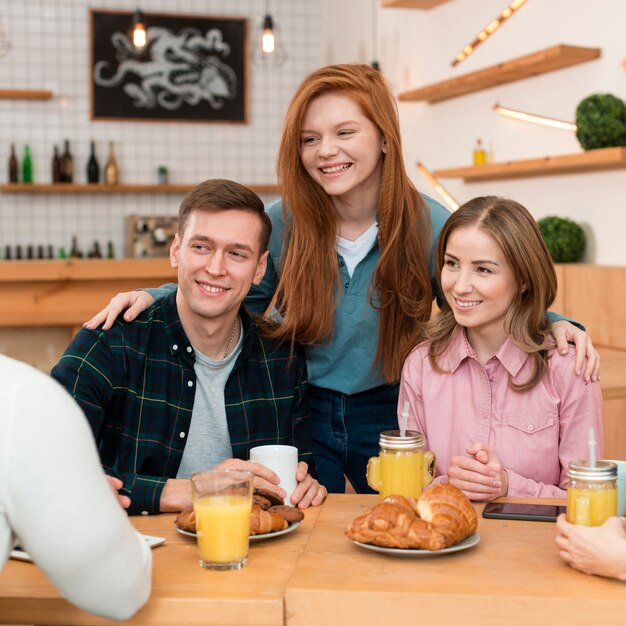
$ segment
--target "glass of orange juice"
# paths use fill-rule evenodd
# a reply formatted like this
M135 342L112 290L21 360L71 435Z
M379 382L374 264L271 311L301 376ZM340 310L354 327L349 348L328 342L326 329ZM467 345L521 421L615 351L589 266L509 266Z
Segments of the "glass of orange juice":
M199 562L202 567L221 570L240 569L247 562L253 486L253 476L250 472L235 470L209 470L194 474L191 478L193 502L197 528L196 533L200 557Z
M568 468L569 481L567 491L567 520L571 523L588 526L598 526L604 523L609 517L617 515L618 505L617 474L617 467L614 462L601 460L591 464L586 460L570 461Z
M435 475L435 457L432 452L423 450L423 435L416 431L407 430L403 437L398 429L381 432L379 441L380 451L379 456L369 459L366 472L368 484L371 488L379 492L381 500L390 495L401 495L418 499L422 493L423 489L432 481Z

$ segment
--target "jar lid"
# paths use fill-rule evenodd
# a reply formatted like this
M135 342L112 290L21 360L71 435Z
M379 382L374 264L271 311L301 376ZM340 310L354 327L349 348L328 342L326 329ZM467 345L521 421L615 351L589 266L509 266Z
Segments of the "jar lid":
M384 449L403 450L407 450L419 448L423 447L423 436L419 431L405 430L405 437L401 437L400 430L388 430L380 433L379 446Z
M588 460L577 460L569 463L568 470L568 477L586 480L604 480L617 478L617 466L614 462L601 460L597 461L594 466L590 466Z

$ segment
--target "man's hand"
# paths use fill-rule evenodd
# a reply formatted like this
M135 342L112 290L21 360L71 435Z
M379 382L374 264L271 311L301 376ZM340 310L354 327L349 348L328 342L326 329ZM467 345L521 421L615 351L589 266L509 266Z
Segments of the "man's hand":
M584 378L587 382L591 381L596 382L600 376L600 356L594 347L588 334L566 320L560 320L552 324L551 332L556 342L558 351L562 356L568 353L568 343L574 343L576 348L575 372L577 376L581 373L584 359L586 358L587 362L584 374Z
M86 328L92 330L97 329L102 323L102 329L107 330L111 328L116 318L125 310L124 319L129 322L135 319L140 313L151 305L154 301L153 297L146 291L133 291L119 293L111 299L107 306L88 321L82 325Z
M279 478L275 473L263 465L239 459L229 458L209 469L218 470L226 469L248 471L254 475L254 487L270 491L283 499L286 495L286 491L278 486ZM179 512L192 506L191 480L187 479L168 479L161 493L160 506L160 512Z
M590 527L568 523L564 514L561 514L557 520L557 533L555 541L559 549L559 553L563 560L572 567L588 574L608 576L622 580L626 580L626 533L624 527L626 520L616 517L610 517L602 526Z
M466 449L469 456L458 455L453 458L448 473L449 483L457 487L471 500L485 501L492 500L507 493L508 489L508 475L506 471L501 465L497 456L491 447L481 442L476 442Z
M130 498L127 496L119 494L119 490L123 487L123 482L119 479L105 474L105 477L111 488L113 492L117 498L122 508L126 509L130 506L131 502Z
M308 466L306 462L300 461L297 468L296 477L298 484L291 496L291 502L296 505L301 509L305 509L311 506L317 506L321 505L327 496L327 489L322 485L308 473Z

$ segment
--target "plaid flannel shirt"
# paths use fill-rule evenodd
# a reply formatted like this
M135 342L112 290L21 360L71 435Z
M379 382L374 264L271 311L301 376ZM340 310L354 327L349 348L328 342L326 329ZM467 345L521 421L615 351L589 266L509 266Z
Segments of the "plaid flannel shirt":
M80 404L92 428L105 472L123 480L124 491L131 499L130 513L159 513L160 494L167 479L176 477L190 425L195 393L194 352L183 330L177 311L174 293L156 303L130 324L119 318L109 331L81 329L51 373ZM244 334L241 351L225 386L225 408L234 458L247 460L251 446L267 444L288 444L298 447L300 459L312 465L312 444L311 425L307 411L307 373L305 360L299 347L290 360L290 346L262 338L254 321L242 307L240 312Z

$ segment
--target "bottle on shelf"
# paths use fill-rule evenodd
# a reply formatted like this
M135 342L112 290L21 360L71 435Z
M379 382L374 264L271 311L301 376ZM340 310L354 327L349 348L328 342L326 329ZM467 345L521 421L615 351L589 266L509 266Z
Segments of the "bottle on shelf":
M110 239L107 244L107 259L111 259L115 258L113 242Z
M70 151L69 140L64 140L64 150L63 154L61 158L61 182L68 183L73 183L73 157Z
M12 254L11 247L10 245L6 245L5 248L5 252L4 256L5 260L11 260L12 258Z
M53 155L51 167L52 177L52 183L58 183L62 181L62 165L61 158L59 154L58 147L54 144L53 151Z
M473 153L473 161L474 165L484 165L486 162L486 153L481 139L477 139L476 142Z
M99 242L96 239L93 244L92 248L88 254L88 257L91 258L95 259L99 259L103 258L102 252L101 251Z
M48 259L54 259L55 257L54 253L54 249L52 245L48 243L46 257Z
M27 247L26 258L30 260L34 259L35 258L34 253L34 248L32 244L29 244Z
M23 257L22 250L22 246L18 244L15 249L15 259L17 260L21 260Z
M82 254L79 248L78 249L77 236L73 234L71 241L71 247L69 257L72 258L82 258Z
M27 143L24 148L24 156L22 162L22 183L33 183L33 168L32 161L30 153L29 145Z
M108 185L119 185L119 171L114 151L114 146L113 142L109 142L109 153L105 169L104 179L104 183Z
M62 246L61 246L58 251L58 258L61 259L66 259L67 257L67 255L64 247Z
M10 156L8 163L8 179L9 183L18 183L18 170L19 168L15 150L15 145L11 144Z
M487 163L491 164L495 161L494 160L493 142L491 142L491 140L488 144L488 148L486 158L487 156Z
M90 145L90 156L87 165L87 181L92 184L99 183L100 175L100 167L96 158L95 151L95 142L91 140Z
M37 247L37 256L36 258L41 260L45 258L44 247L43 245L39 244Z

